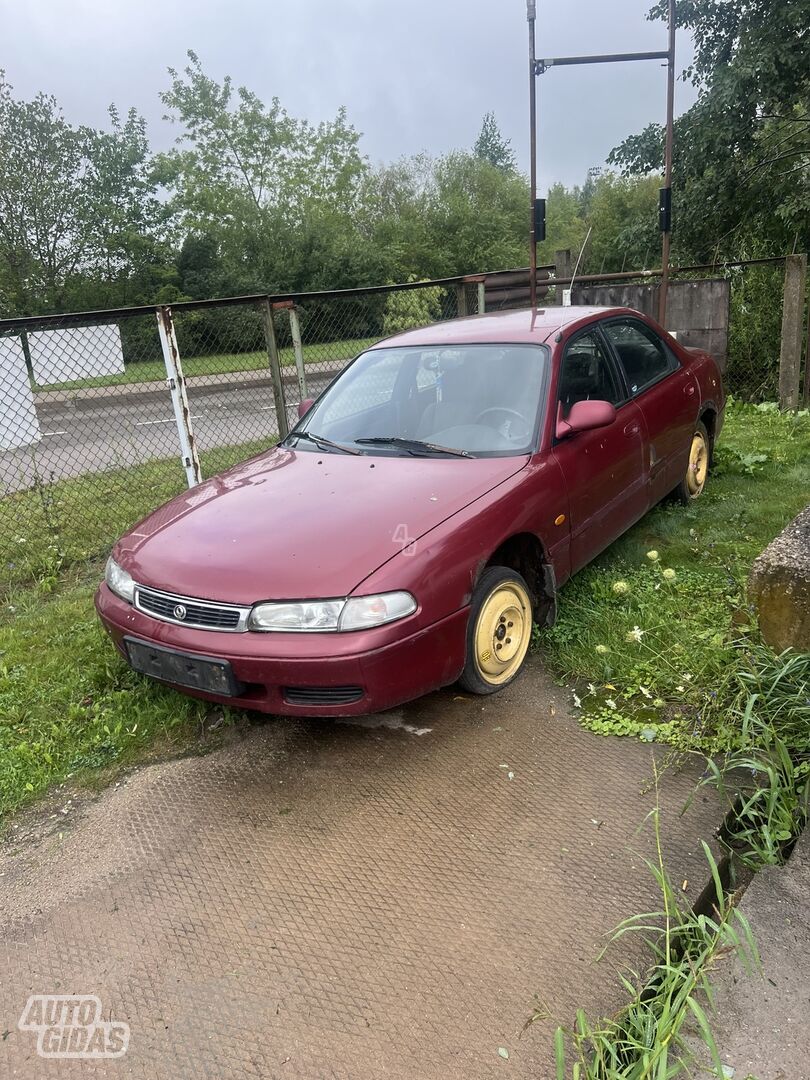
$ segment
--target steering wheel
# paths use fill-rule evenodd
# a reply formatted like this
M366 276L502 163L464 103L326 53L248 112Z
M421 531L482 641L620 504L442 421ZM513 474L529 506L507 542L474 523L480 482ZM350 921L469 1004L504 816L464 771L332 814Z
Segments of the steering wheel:
M519 423L518 429L513 431L511 420L507 420L501 427L496 428L503 437L515 443L528 441L531 437L532 430L526 418L516 410L502 406L488 407L480 413L476 419L475 424L483 422L484 418L492 414L499 414L516 419ZM489 426L496 426L491 424Z

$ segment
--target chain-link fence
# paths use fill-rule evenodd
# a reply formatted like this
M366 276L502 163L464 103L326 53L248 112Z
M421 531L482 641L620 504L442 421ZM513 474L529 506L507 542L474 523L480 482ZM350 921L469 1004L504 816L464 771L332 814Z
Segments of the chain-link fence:
M64 317L0 324L0 591L14 583L53 576L64 563L98 553L124 528L183 487L185 478L177 456L177 434L166 411L166 374L154 311Z
M365 289L269 297L260 296L37 318L0 320L0 595L20 582L52 578L62 566L104 553L121 532L180 490L274 444L296 421L300 400L318 395L353 357L380 339L410 328L467 315L528 304L528 276L525 270ZM801 327L788 338L783 321L782 286L787 306L789 292L783 259L724 268L728 287L719 325L701 318L682 280L671 287L671 315L684 321L684 342L713 350L716 340L727 357L726 382L729 391L749 400L784 400L787 370L798 394ZM570 278L548 279L553 267L541 267L538 274L538 302L559 304ZM791 320L798 327L804 313L804 255L789 257L794 278ZM648 279L646 271L590 277L589 282ZM691 267L678 272L717 277L718 267ZM592 296L589 303L629 302ZM646 300L636 297L630 305L644 308ZM678 307L675 294L688 299Z
M260 297L61 316L0 321L0 594L20 583L52 577L63 565L103 554L123 530L180 490L274 444L297 421L297 406L304 397L315 397L354 356L383 337L409 328L477 312L483 295L478 281L455 280L289 297Z

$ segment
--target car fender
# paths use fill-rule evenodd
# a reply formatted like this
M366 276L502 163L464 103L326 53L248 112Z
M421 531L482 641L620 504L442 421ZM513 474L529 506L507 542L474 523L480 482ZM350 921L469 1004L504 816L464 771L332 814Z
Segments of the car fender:
M366 577L353 591L357 596L404 589L416 596L419 607L412 619L420 626L427 626L469 604L478 580L494 553L513 536L527 534L537 538L544 554L544 570L540 572L541 588L551 602L546 609L546 618L553 618L556 587L568 574L568 529L555 524L555 519L568 517L559 513L560 505L567 507L567 495L559 467L550 454L533 460L526 468L416 539L410 540L397 555Z

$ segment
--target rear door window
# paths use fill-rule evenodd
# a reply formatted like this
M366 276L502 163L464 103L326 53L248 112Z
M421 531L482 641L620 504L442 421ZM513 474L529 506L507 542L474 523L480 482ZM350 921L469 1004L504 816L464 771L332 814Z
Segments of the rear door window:
M654 331L646 325L635 320L628 319L601 324L602 328L614 347L623 370L631 394L635 396L677 368L677 360Z

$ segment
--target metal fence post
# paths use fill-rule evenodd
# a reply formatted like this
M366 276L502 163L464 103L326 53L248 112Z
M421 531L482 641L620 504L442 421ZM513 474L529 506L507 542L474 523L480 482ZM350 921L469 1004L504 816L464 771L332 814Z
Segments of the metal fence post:
M801 368L802 341L804 326L804 303L807 268L807 254L786 256L779 375L779 406L782 411L798 409Z
M183 466L186 473L188 488L194 487L203 480L191 420L180 356L175 333L171 310L170 306L158 306L157 311L157 322L167 377L167 385L170 392L180 446Z
M570 249L562 249L555 251L555 269L554 273L556 279L569 279L572 275L573 266L572 253ZM554 304L558 306L563 306L563 294L565 290L562 286L555 286L555 293ZM569 284L568 288L572 291L574 286Z
M263 325L268 356L279 435L282 439L288 434L289 430L281 371L278 346L275 331L273 313L274 309L271 301L268 296L262 306Z
M308 398L301 331L297 308L291 304L289 311L290 325L299 387L300 399L302 401Z

